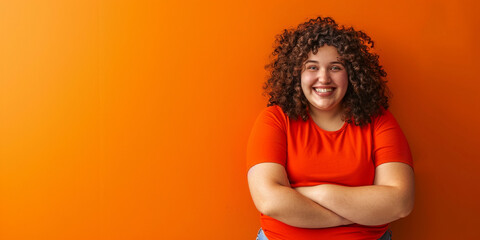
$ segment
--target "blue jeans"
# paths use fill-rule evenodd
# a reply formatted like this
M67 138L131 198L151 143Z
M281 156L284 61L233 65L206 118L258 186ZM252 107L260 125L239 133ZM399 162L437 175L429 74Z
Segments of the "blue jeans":
M388 229L381 238L377 239L380 240L391 240L392 234L390 229ZM265 235L262 229L260 228L259 232L258 232L256 240L268 240L268 239Z
M262 229L260 227L260 231L259 229L256 240L268 240L268 239L265 235Z

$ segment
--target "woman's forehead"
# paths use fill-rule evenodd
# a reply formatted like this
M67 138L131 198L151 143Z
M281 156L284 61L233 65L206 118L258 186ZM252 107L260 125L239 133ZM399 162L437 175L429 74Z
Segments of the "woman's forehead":
M310 51L308 55L307 61L314 61L321 62L328 61L326 62L335 61L339 61L341 57L335 47L327 45L318 48L316 53L313 53L313 51Z

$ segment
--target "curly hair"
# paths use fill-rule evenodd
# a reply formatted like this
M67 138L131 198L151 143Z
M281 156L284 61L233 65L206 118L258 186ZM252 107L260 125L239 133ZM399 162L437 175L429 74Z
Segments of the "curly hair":
M272 61L264 68L269 71L269 78L264 85L265 94L268 94L269 98L267 106L279 105L288 117L296 119L300 117L304 120L308 120L308 102L301 88L301 74L304 68L303 64L307 59L310 52L316 54L319 48L326 44L336 48L345 66L348 76L348 84L347 91L341 103L344 110L343 120L361 126L371 122L372 117L381 115L383 110L389 107L388 101L390 93L385 81L386 73L378 61L379 56L369 50L375 45L368 35L361 31L356 31L351 27L340 26L330 17L323 18L319 17L300 24L296 29L285 29L282 34L276 35L275 48L272 54Z

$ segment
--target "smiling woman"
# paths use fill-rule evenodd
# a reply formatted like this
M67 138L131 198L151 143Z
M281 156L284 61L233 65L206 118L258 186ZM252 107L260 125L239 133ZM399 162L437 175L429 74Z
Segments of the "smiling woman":
M407 142L393 115L388 110L388 91L384 78L386 74L378 62L378 56L369 51L373 44L370 38L363 32L337 25L332 19L319 17L308 21L278 36L273 62L268 65L270 76L264 87L270 98L267 107L256 120L248 142L247 153L248 182L252 198L261 215L261 228L256 239L391 239L391 233L388 229L388 223L408 215L413 208L414 188L413 161Z

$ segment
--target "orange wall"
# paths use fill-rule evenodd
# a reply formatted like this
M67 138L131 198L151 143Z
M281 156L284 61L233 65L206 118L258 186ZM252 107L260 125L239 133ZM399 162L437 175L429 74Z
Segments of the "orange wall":
M247 188L244 161L246 140L254 120L267 101L261 95L261 86L266 76L263 67L267 61L275 35L283 29L318 15L334 17L338 22L364 30L374 38L394 94L391 110L396 116L408 138L415 158L417 183L416 208L410 216L393 224L395 239L474 239L477 233L480 196L478 192L480 157L477 138L480 134L479 53L479 8L475 1L309 1L128 1L18 1L0 1L0 239L253 239L260 224Z

